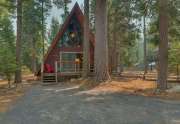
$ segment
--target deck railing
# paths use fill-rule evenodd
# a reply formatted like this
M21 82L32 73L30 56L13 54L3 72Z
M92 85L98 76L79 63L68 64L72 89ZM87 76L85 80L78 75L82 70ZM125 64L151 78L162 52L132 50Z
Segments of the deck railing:
M58 74L59 72L62 73L81 73L82 72L82 68L80 64L81 63L77 63L73 61L56 61L55 64L55 69Z
M82 63L78 63L74 61L55 61L55 72L58 73L81 73L82 71ZM93 65L89 65L89 70L90 72L94 72L94 66Z

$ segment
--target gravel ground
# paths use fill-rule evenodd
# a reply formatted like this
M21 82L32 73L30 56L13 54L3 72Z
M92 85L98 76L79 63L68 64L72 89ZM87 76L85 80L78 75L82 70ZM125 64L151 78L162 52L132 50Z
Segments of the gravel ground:
M8 112L4 114L0 113L0 124L180 124L180 101L171 101L132 95L118 94L95 95L81 94L77 87L59 86L33 86L26 94L15 103Z

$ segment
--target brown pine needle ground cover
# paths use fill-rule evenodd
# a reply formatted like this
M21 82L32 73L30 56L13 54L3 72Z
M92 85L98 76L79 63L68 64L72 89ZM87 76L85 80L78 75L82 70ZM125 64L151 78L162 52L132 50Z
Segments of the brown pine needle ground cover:
M91 89L95 91L106 92L120 92L135 93L139 91L150 90L152 90L156 88L156 84L153 82L145 81L138 79L134 79L136 80L128 80L124 81L126 80L115 81L113 80L112 82L108 82L103 84L101 84L93 89Z
M121 79L117 80L113 80L110 82L105 82L100 84L89 90L89 92L93 94L110 93L115 93L117 92L122 93L120 92L127 93L135 93L145 91L152 91L156 89L156 84L155 82L140 80L142 79Z
M85 91L82 92L85 93L93 95L104 94L119 93L132 94L136 95L140 95L148 97L156 97L164 99L176 100L180 100L180 93L173 93L165 92L163 93L157 92L156 87L157 87L157 83L153 81L146 81L141 79L137 79L129 78L131 79L125 78L121 78L117 79L112 79L112 81L110 82L105 82L98 85L96 84L92 85L93 83L92 83L93 81L89 79L88 81L87 79L83 81L84 80L82 80L78 82L82 83L80 87L82 89L89 89ZM170 86L172 85L170 84L169 84Z

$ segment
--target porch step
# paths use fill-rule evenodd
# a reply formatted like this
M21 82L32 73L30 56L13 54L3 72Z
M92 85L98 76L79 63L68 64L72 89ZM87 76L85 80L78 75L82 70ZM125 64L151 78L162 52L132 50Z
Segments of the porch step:
M43 79L43 84L55 84L56 82L56 78L55 74L44 74Z

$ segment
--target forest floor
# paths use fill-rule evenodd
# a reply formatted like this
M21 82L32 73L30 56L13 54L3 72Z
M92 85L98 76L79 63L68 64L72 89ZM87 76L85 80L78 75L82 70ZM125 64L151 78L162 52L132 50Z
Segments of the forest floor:
M80 86L80 90L85 90L86 93L96 95L103 94L122 93L134 95L139 95L149 97L154 97L171 100L180 100L180 92L178 93L173 93L175 92L169 93L167 92L159 94L160 93L155 92L156 87L156 83L152 81L145 81L140 79L122 78L114 78L111 82L101 83L103 84L92 86L87 86L86 82L90 83L93 83L86 80L86 81L81 79L73 80L66 82L66 85L70 86L75 84ZM21 97L26 93L29 88L35 84L36 84L40 83L34 80L36 80L34 76L30 74L28 75L23 76L23 83L16 88L8 88L7 81L0 80L0 113L5 112L9 109L10 106L14 104L17 99ZM86 83L84 84L85 81Z
M146 97L141 95L135 94L129 94L121 92L114 90L111 92L113 88L116 83L114 82L109 90L104 91L103 85L96 87L90 90L81 90L79 85L60 84L52 86L46 86L36 85L32 87L20 98L18 100L8 111L0 116L0 123L5 124L180 124L180 100L167 100L151 97ZM99 92L100 89L103 92ZM104 84L106 86L109 84Z
M8 110L11 105L12 104L19 98L23 96L24 94L29 88L31 86L35 83L31 82L36 79L35 78L32 74L27 74L29 75L25 75L21 78L23 78L23 83L18 85L16 88L14 84L13 83L10 89L8 86L8 84L6 80L0 80L0 113L5 112Z
M81 79L77 80L72 80L73 83L79 83L81 89L91 89L87 91L92 94L102 94L119 93L123 93L127 94L140 95L148 97L155 97L164 99L175 100L180 100L180 88L179 90L180 84L178 83L168 83L168 87L169 89L165 92L160 93L162 92L157 91L157 82L143 80L139 78L131 78L115 77L117 78L112 78L112 81L108 82L101 83L100 85L94 84L96 85L91 85L94 83L90 80L92 79L85 80ZM178 90L173 90L176 89ZM179 88L176 88L177 87ZM170 91L172 92L169 92Z
M15 89L8 89L8 91L5 82L1 82L0 85L0 123L5 124L66 124L64 123L71 124L120 124L118 123L127 124L180 124L180 93L169 93L157 94L155 91L156 87L156 83L151 81L144 81L140 79L115 78L110 82L103 83L99 85L91 87L84 87L82 82L89 82L84 80L80 79L68 81L67 83L62 83L57 85L51 86L33 85L40 83L36 81L35 82L33 77L29 75L29 76L23 78L24 80L22 85ZM6 86L4 89L1 86Z

